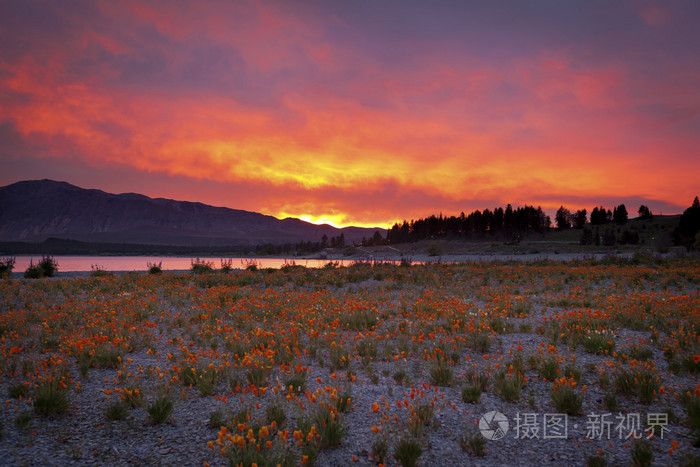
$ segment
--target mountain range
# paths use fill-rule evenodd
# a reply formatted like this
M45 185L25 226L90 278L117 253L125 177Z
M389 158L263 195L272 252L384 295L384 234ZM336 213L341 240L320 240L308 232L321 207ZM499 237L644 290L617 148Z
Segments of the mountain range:
M49 180L20 181L0 188L0 242L40 242L50 238L68 239L90 242L191 246L251 246L269 243L278 244L305 241L320 241L324 234L329 238L343 234L346 242L359 241L364 237L370 238L379 228L346 227L341 229L328 225L317 225L294 218L280 219L254 212L207 205L201 203L149 197L136 193L113 194L94 189L84 189L65 182Z

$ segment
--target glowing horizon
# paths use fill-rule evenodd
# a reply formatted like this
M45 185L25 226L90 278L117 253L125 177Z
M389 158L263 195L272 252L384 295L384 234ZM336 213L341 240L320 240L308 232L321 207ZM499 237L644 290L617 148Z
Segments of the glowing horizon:
M393 223L441 213L448 216L510 204L540 206L549 213L564 205L573 210L625 203L632 214L643 203L656 213L680 213L697 194L700 171L700 62L699 5L693 2L647 3L629 1L600 5L589 2L525 4L521 2L424 4L389 0L380 7L373 2L181 2L86 2L38 4L8 2L0 5L0 158L3 168L0 184L39 178L61 179L83 187L195 201L338 226L390 227Z

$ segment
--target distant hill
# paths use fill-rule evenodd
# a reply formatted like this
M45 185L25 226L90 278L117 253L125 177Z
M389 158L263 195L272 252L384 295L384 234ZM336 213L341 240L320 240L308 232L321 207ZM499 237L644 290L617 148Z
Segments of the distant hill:
M293 218L280 219L259 213L207 205L200 203L149 197L135 193L113 194L93 189L84 189L65 182L40 180L19 182L0 188L0 242L40 242L50 238L71 239L89 242L193 246L216 246L233 245L250 246L268 243L278 244L305 241L320 241L323 235L337 238L342 232L347 242L359 241L364 237L370 238L379 228L348 227L340 229L327 225L316 225Z

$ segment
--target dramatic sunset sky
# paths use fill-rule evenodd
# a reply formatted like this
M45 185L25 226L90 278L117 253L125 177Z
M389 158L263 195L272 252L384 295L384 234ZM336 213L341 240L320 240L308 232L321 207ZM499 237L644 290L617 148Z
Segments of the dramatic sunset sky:
M387 226L398 220L502 206L532 204L553 213L562 203L571 210L624 203L633 216L641 203L666 214L683 212L700 190L700 1L411 1L401 0L305 1L24 1L2 0L0 4L0 186L21 180L48 178L112 192L132 192L255 211L280 217L290 216L345 225Z

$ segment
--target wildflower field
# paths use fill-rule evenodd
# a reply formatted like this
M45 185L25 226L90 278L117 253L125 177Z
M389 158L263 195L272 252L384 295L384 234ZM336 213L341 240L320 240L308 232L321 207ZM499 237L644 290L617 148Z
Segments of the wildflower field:
M333 263L317 270L292 265L277 269L151 274L143 273L103 274L93 277L1 281L0 286L0 401L0 463L13 465L120 464L157 465L448 465L536 464L545 465L698 465L700 438L700 262L696 257L664 259L508 262L410 265L358 263L342 268ZM483 437L495 426L483 415L496 411L510 422L493 440Z

